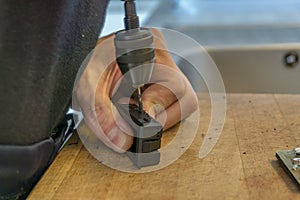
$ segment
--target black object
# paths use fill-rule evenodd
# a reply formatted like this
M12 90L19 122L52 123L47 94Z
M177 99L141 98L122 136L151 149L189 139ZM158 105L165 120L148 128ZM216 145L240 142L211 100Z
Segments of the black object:
M149 82L152 74L154 62L154 58L153 35L149 29L139 27L139 19L136 12L135 1L133 0L122 0L126 2L124 4L125 14L124 23L125 29L117 32L114 40L116 49L116 56L119 68L127 81L133 88L138 89L138 99L139 107L132 104L117 104L117 107L121 115L131 126L134 132L134 139L133 144L127 154L137 167L139 168L158 164L160 160L160 154L158 150L160 147L160 142L162 131L162 126L145 112L142 107L140 88Z
M126 31L127 30L139 28L139 17L137 15L134 0L121 0L126 2L124 4L125 12L125 16L124 21Z
M159 164L160 160L160 153L158 150L161 145L162 127L160 123L155 120L150 116L143 110L141 111L136 105L132 104L117 104L116 106L120 114L129 124L133 130L134 134L134 140L132 146L127 153L128 156L132 161L138 168Z
M34 1L0 0L0 92L1 96L0 103L0 199L25 199L27 195L56 155L63 143L65 130L59 128L69 107L76 74L83 60L95 46L101 29L104 23L105 10L109 0L86 0L58 1L54 0Z
M55 131L52 136L47 139L41 141L30 145L0 145L0 157L1 161L0 170L0 175L1 179L0 184L0 199L21 199L25 198L43 173L52 162L57 154L68 140L71 136L74 130L74 122L71 114L69 114L65 116L65 119L53 130Z
M121 30L117 32L114 40L116 49L116 56L119 67L121 71L125 76L126 80L135 88L140 87L149 82L152 74L154 59L153 36L150 30L143 28L139 28L139 21L136 12L134 0L125 0L124 6L125 10L125 16L124 20L125 26L125 30Z

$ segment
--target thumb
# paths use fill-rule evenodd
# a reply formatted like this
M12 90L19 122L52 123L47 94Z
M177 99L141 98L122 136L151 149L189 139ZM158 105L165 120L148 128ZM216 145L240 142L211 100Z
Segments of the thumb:
M115 107L112 103L109 98L108 99L104 99L95 102L95 111L97 123L97 128L95 133L107 146L120 153L124 152L130 148L133 142L132 131L130 127L124 120L117 111Z

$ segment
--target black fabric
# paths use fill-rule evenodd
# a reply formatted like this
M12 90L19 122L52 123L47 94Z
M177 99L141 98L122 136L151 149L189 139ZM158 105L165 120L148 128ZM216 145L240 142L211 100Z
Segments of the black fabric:
M75 77L81 63L89 52L94 48L104 21L105 10L109 0L0 0L0 108L1 112L0 117L0 199L12 199L24 198L56 155L64 135L52 135L63 119L70 103Z
M47 139L32 145L23 146L7 145L0 145L0 157L1 161L0 170L0 175L1 179L0 184L0 199L23 199L28 193L42 173L51 161L53 157L56 152L56 147L52 138Z
M68 114L60 124L55 129L56 133L49 138L36 143L31 145L0 145L0 158L1 162L0 167L0 200L15 199L22 199L26 198L30 191L39 179L42 174L47 168L51 163L66 140L66 138L69 138L72 134L74 126L75 125L71 114Z
M102 26L108 0L0 0L0 92L1 96L0 103L0 144L15 145L22 145L31 144L48 138L52 131L62 119L70 101L74 81L76 73L82 61L89 52L95 45Z

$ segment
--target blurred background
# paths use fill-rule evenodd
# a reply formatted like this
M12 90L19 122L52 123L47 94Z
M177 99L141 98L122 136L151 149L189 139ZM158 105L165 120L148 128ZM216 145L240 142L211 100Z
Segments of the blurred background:
M294 0L136 0L138 14L142 26L161 27L173 29L185 34L191 37L205 47L205 48L216 64L222 76L225 86L227 92L249 93L300 93L300 67L298 63L298 55L300 52L300 1ZM108 8L106 21L101 36L105 35L118 30L123 29L122 19L124 14L123 9L123 3L119 0L111 0ZM205 91L203 77L196 71L190 70L191 66L186 62L177 59L177 63L187 76L200 87L194 87L198 91ZM197 52L191 52L189 56L193 57L197 56Z

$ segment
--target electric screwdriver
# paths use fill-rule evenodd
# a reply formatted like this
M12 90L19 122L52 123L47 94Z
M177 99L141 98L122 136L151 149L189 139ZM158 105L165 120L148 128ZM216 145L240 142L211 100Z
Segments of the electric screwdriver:
M131 127L134 133L133 144L126 154L138 168L159 164L160 160L160 152L157 150L161 147L162 125L146 113L143 109L141 97L141 89L145 84L149 83L152 74L154 63L154 57L153 36L150 30L139 27L139 19L137 15L134 0L124 0L125 16L124 21L125 29L117 32L115 36L116 58L120 69L125 78L133 87L137 89L138 95L138 106L133 104L117 104L116 106L120 114Z
M153 69L154 57L153 36L150 30L144 28L140 28L139 23L139 19L137 15L135 4L135 0L121 0L126 2L124 2L125 15L124 21L125 29L117 32L115 36L115 42L117 62L121 71L125 78L133 87L137 89L138 93L138 99L139 109L142 110L143 108L141 98L141 89L145 84L149 82L152 74Z

